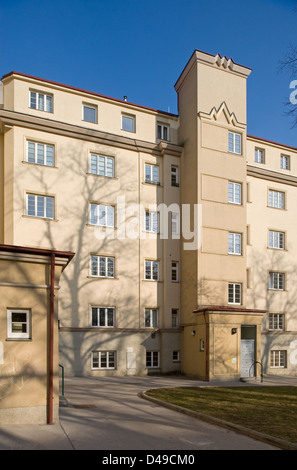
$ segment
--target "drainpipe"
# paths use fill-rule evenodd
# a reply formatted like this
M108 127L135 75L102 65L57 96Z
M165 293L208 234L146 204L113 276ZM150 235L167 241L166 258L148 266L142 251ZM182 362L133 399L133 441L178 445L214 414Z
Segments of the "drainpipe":
M205 348L205 381L209 381L209 323L207 320L207 315L205 311L204 313L204 318L206 331Z
M50 310L49 333L49 385L48 408L48 424L53 424L53 409L54 389L53 385L54 373L54 361L53 357L54 351L54 299L55 295L54 293L55 271L55 254L51 252L51 262L50 285Z

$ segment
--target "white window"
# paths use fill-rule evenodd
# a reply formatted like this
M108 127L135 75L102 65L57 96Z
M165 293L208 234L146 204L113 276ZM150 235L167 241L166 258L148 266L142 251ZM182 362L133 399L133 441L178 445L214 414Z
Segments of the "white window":
M229 304L233 304L240 305L241 303L241 284L237 283L229 283L228 286L228 302Z
M91 203L90 206L90 215L89 224L94 225L114 228L114 207L110 205L95 204Z
M159 351L147 351L146 354L146 367L149 368L158 368L159 366Z
M16 309L9 309L7 312L7 337L10 339L31 339L31 314L30 310Z
M159 169L158 165L149 164L145 164L145 182L148 183L155 184L159 184Z
M228 182L228 201L229 203L241 205L241 204L242 196L241 198L242 191L242 187L241 183L232 182Z
M171 264L171 280L174 282L178 282L179 280L179 263L176 261L172 261Z
M269 275L269 289L272 290L284 290L285 288L285 277L284 273L274 272L270 272Z
M157 138L161 140L168 141L169 141L169 126L167 125L161 124L157 124Z
M145 327L147 327L156 328L158 325L158 310L156 309L152 309L146 308L145 311Z
M173 328L177 328L178 326L178 320L179 314L179 310L174 308L174 309L171 310L171 320L172 326Z
M178 213L172 212L171 215L171 230L172 238L174 239L178 239L180 234L180 214Z
M229 132L228 135L228 152L237 154L241 154L241 134L233 133L234 132Z
M180 351L178 350L174 351L173 350L172 357L173 362L179 362L180 360Z
M114 327L115 325L115 309L112 307L92 307L91 312L91 323L92 327Z
M285 246L285 233L283 232L281 232L269 230L269 248L279 249L283 250Z
M171 186L175 186L177 187L179 186L179 182L178 167L176 166L171 166Z
M279 209L284 209L285 207L285 194L282 192L273 190L269 190L268 195L268 206L271 207Z
M147 280L151 280L158 281L159 279L159 262L146 260L145 263L145 279Z
M290 170L290 157L285 155L281 155L280 160L280 167L281 169Z
M284 368L286 367L287 357L287 351L283 350L274 350L270 351L270 367Z
M32 91L30 91L30 108L34 109L48 112L52 113L53 111L53 96L48 94Z
M114 177L114 158L112 157L94 154L90 154L90 173L96 175L110 177L110 178Z
M122 130L124 130L130 132L135 132L135 116L122 115Z
M83 120L89 122L93 123L97 123L97 107L95 106L84 104L82 109L83 115Z
M266 161L264 160L265 158L265 154L263 149L260 149L256 148L255 151L255 162L259 163L263 163L262 164Z
M116 369L116 351L93 351L92 354L92 369Z
M159 229L159 215L157 212L147 211L146 210L145 217L145 230L148 232L158 233Z
M36 195L32 194L27 194L27 204L26 215L30 216L43 218L54 219L54 197Z
M285 315L283 314L269 314L269 330L284 330L285 319Z
M93 256L92 254L91 259L90 268L91 276L97 277L108 278L114 278L114 267L115 261L114 257L100 256Z
M242 245L241 241L242 237L241 234L235 233L229 233L228 236L228 254L239 255L241 255L241 249Z
M37 164L49 166L54 166L54 146L52 145L45 144L33 142L27 142L27 151L26 160L27 162Z

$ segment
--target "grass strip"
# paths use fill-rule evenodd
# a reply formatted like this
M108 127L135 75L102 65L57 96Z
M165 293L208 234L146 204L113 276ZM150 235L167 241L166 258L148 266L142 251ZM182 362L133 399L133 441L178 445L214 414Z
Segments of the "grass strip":
M239 425L292 443L297 445L297 387L284 386L278 387L271 386L219 387L208 387L187 387L154 389L146 392L148 396L176 405Z

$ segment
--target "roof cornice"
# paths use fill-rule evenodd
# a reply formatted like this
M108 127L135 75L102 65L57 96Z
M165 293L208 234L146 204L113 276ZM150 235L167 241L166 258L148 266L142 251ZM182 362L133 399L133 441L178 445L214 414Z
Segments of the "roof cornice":
M177 156L181 155L183 147L172 143L160 144L138 140L101 131L74 125L53 120L20 113L4 109L0 109L0 121L5 127L18 126L37 130L87 141L99 143L114 147L119 147L139 152L154 154L160 156L167 154Z
M213 55L207 53L199 50L195 50L189 60L179 77L174 86L177 92L194 65L200 63L226 71L234 74L239 75L244 78L248 77L252 70L252 69L246 67L234 62L232 58L227 59L226 57L219 54Z

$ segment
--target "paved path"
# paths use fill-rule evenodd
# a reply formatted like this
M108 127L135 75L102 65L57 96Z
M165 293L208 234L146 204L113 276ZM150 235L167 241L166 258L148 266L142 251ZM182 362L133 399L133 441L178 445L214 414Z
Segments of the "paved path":
M171 451L179 450L189 452L204 450L274 450L275 447L251 438L163 407L141 398L140 393L151 388L167 386L186 386L207 385L203 382L183 378L163 377L117 377L96 378L65 378L65 396L68 406L60 406L60 423L53 425L17 425L0 427L0 450L11 449L28 450L95 450L110 451L114 450ZM283 380L280 384L297 385L297 377ZM273 378L270 382L265 379L264 385L276 384ZM231 385L244 385L237 382Z

